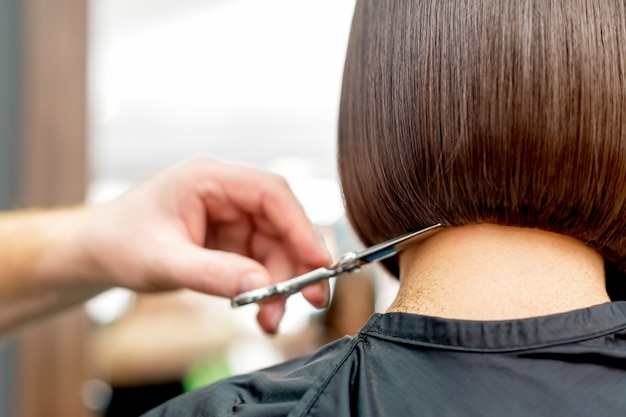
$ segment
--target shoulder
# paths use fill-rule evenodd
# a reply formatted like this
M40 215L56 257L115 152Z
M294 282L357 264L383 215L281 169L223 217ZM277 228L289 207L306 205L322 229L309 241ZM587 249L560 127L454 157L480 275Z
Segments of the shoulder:
M325 346L312 355L292 360L252 373L231 377L180 396L147 413L144 417L158 417L188 415L200 416L230 416L234 415L245 416L284 416L288 414L317 380L333 368L351 343L351 338L344 338Z

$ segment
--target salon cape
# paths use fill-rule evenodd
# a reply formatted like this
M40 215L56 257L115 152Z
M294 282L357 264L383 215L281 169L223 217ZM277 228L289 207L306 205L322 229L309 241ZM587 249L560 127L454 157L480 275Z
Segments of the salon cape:
M442 319L403 313L374 314L356 337L341 339L322 348L317 353L254 373L233 377L176 398L147 414L151 417L162 416L318 416L322 417L425 416L612 416L626 415L626 302L614 302L562 314L521 320L484 322Z

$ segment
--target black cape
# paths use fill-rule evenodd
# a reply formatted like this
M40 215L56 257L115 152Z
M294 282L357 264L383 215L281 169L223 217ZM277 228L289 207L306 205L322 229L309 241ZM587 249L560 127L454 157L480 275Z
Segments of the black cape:
M443 319L403 313L374 314L356 337L341 339L320 349L317 353L250 374L233 377L176 398L150 412L145 416L265 416L373 417L378 416L550 416L626 416L626 302L613 302L563 314L519 320L485 322Z

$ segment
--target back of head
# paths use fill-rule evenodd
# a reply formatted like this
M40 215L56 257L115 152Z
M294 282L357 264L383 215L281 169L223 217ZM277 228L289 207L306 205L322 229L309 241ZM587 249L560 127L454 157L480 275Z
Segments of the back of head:
M467 2L452 0L365 0L357 2L345 66L339 125L339 166L348 216L359 235L367 245L438 222L448 226L487 223L542 229L573 237L588 244L621 269L626 270L626 50L626 6L622 0L486 0ZM393 262L386 265L397 274L397 266Z

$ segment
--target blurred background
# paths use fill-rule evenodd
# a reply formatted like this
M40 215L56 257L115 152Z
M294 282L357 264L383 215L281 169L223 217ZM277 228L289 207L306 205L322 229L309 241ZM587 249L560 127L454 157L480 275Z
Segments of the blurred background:
M158 171L199 153L269 169L285 176L322 234L333 256L360 247L344 218L335 164L336 127L343 63L355 0L0 0L0 209L104 202ZM395 292L394 282L376 268L334 282L333 303L325 312L311 309L298 295L290 298L280 337L269 338L261 333L255 323L256 306L232 310L228 301L186 292L146 296L115 288L81 307L27 328L17 334L0 339L0 417L61 416L133 416L179 393L236 373L249 371L309 352L334 338L354 333L374 311L383 311Z

